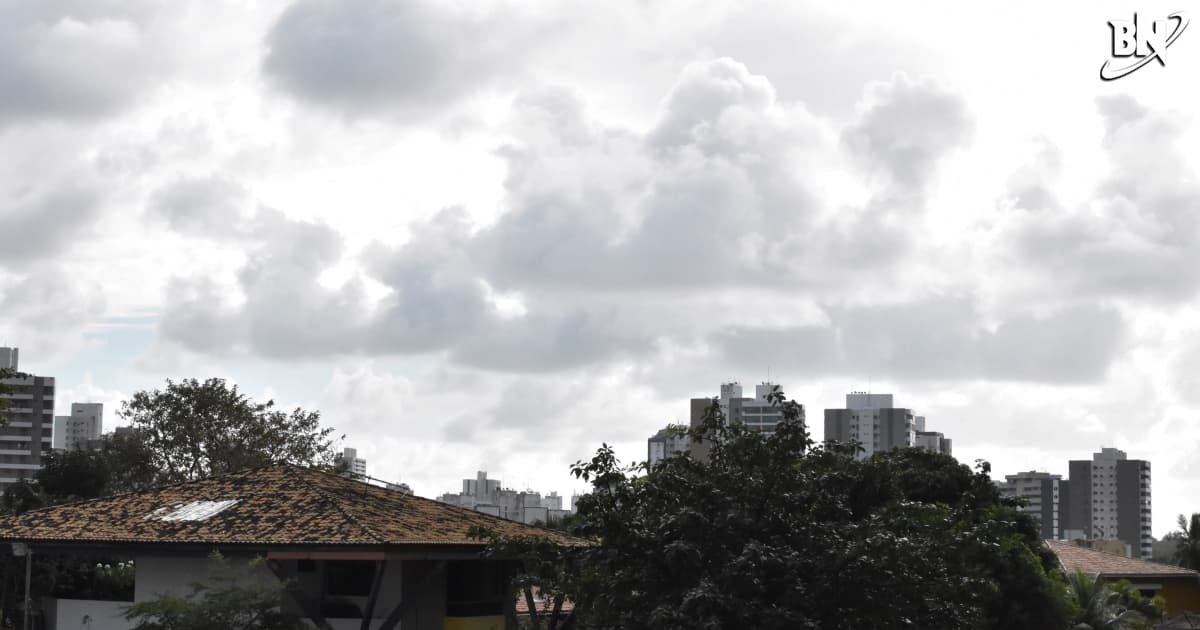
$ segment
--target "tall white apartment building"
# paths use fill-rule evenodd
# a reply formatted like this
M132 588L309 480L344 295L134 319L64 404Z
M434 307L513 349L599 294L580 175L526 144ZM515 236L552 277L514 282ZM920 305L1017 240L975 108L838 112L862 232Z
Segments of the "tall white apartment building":
M339 456L339 460L346 463L348 473L355 477L366 477L367 464L366 460L357 456L357 449L347 447L343 449L343 453Z
M86 449L97 440L101 438L103 426L103 403L71 403L71 414L66 416L55 416L54 420L53 441L53 448L64 450Z
M55 384L54 378L30 375L25 377L4 379L3 383L9 391L2 395L9 405L5 413L7 424L0 428L0 489L24 479L30 479L42 466L42 455L51 451L52 442ZM0 366L17 370L19 353L17 348L2 347L0 351Z

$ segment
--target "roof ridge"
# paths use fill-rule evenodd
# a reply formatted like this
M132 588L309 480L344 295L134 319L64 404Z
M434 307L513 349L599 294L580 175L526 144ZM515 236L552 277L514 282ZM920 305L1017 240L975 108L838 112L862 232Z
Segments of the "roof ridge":
M387 537L382 535L367 524L363 522L363 519L352 514L348 511L328 492L317 484L309 482L309 484L321 496L321 500L331 505L351 522L364 531L379 544L386 544L388 541ZM331 478L354 482L357 480L347 479L338 475L319 470L309 469L302 469L307 473L315 473L319 475L325 475Z
M482 516L494 521L508 525L516 524L531 529L554 534L560 534L571 536L569 533L551 529L547 527L525 523L450 503L414 494L404 495L406 501L411 500L421 501L435 505L442 509L446 509L476 516ZM313 469L304 469L308 472L324 475L338 482L360 483L373 491L391 493L395 491L373 485L366 481L346 477L325 471Z
M289 463L277 463L226 472L197 479L179 481L145 488L85 499L81 499L43 506L13 515L20 516L67 506L78 506L90 503L158 492L180 486L200 483L238 475L244 475L264 469L276 466L297 466Z

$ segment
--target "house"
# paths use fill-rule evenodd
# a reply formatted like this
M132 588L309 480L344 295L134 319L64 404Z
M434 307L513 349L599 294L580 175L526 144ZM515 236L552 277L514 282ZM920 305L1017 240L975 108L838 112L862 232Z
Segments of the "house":
M259 557L267 559L257 579L279 580L289 585L286 606L325 630L455 629L503 630L505 617L516 615L505 583L513 565L507 561L480 558L485 543L471 534L479 527L504 535L541 535L563 544L576 543L565 535L290 464L266 467L102 499L56 506L0 518L0 542L19 543L35 553L111 554L134 559L135 570L133 601L148 601L165 592L187 595L209 572L209 555L215 550L236 563ZM129 602L47 599L42 604L47 629L125 630L133 626L120 613Z
M1169 618L1189 612L1200 612L1200 572L1175 566L1151 562L1088 548L1067 542L1046 540L1046 544L1055 554L1064 570L1070 573L1080 571L1091 576L1099 575L1103 580L1114 582L1126 579L1145 596L1162 595L1166 601L1166 613Z

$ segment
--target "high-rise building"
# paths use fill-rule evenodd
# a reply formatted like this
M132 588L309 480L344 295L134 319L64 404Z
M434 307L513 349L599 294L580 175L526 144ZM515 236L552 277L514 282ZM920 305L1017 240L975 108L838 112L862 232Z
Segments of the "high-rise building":
M862 392L852 392L846 395L846 409L825 409L825 441L847 442L858 441L863 448L858 457L865 458L875 453L901 447L919 447L950 455L952 442L939 432L925 431L925 416L916 416L910 408L895 408L892 394L874 394Z
M1150 462L1143 460L1130 460L1124 451L1113 448L1103 448L1089 460L1073 460L1069 462L1069 479L1067 525L1063 530L1071 537L1098 540L1120 540L1130 547L1132 557L1147 559L1153 557L1153 545L1151 511L1151 475Z
M736 382L727 382L720 385L720 395L716 400L717 404L727 421L731 423L738 422L757 432L772 433L783 419L782 408L769 400L769 395L781 389L777 383L763 382L755 387L755 398L743 397L742 386ZM713 398L693 398L690 402L690 425L694 428L700 424L713 402ZM688 448L693 457L702 458L706 457L709 446L703 442L689 441ZM800 423L805 421L804 407L800 406Z
M452 504L500 517L529 524L561 519L570 514L573 510L564 510L562 506L562 497L555 491L546 496L531 490L519 491L503 488L500 480L488 479L486 471L478 471L475 479L463 479L461 493L446 493L437 498L438 501Z
M9 406L4 412L8 423L0 429L0 489L23 479L32 478L42 465L42 454L51 451L52 443L55 385L54 378L30 375L22 377L6 379L2 381L9 393L3 394ZM18 370L18 348L0 348L0 366Z
M681 433L687 428L676 425L668 425L647 440L648 455L647 460L648 465L652 468L664 459L679 454L687 452L690 440L688 436Z
M0 347L0 369L6 369L17 370L18 366L19 348Z
M915 436L914 446L920 448L948 455L952 455L952 440L945 437L943 433L939 432L929 431L925 430L925 416L917 416L913 419L916 431Z
M354 477L366 477L366 459L357 457L357 452L355 448L346 447L338 458L340 462L344 462L347 468L347 473Z
M1059 475L1054 475L1047 472L1029 471L1005 476L1005 482L999 484L1000 493L1006 497L1023 499L1025 504L1019 510L1034 517L1039 522L1043 539L1057 540L1061 538L1060 519L1065 504L1061 501L1061 490L1066 484Z
M53 443L53 448L65 450L86 449L97 444L102 434L102 427L103 405L99 403L72 403L70 416L54 416Z

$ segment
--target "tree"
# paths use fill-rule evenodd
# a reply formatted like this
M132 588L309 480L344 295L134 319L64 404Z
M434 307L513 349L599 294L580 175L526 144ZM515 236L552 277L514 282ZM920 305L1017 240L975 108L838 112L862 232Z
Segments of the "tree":
M110 470L108 459L92 452L75 449L70 451L54 451L43 456L43 466L36 474L36 480L43 492L57 502L97 498L104 495L109 482Z
M1193 513L1188 521L1184 515L1179 515L1177 522L1179 528L1177 542L1177 547L1172 560L1174 564L1191 569L1200 569L1200 513Z
M644 464L622 467L609 446L603 445L592 460L577 462L572 473L592 484L592 492L579 500L577 534L593 544L576 547L557 547L539 562L525 562L526 577L533 582L548 574L553 591L574 601L576 614L569 622L577 627L642 629L727 628L787 629L798 628L1017 628L1062 630L1072 616L1053 554L1043 546L1036 523L1000 496L983 463L974 471L947 456L918 449L901 449L861 459L858 445L814 445L799 419L800 407L774 392L770 400L782 408L783 419L772 436L758 433L740 423L727 423L715 403L690 437L710 445L704 462L685 454L667 459L648 471ZM501 549L515 541L493 538L493 547Z
M1092 577L1080 570L1067 576L1068 592L1076 612L1073 627L1077 630L1134 630L1151 627L1152 622L1162 617L1163 603L1160 597L1153 600L1144 597L1125 580L1108 585L1097 575Z
M261 571L262 559L258 558L245 565L237 566L217 553L211 555L210 579L208 583L193 583L191 595L161 594L155 599L126 607L125 618L136 623L133 630L206 630L217 628L224 630L298 630L310 627L280 606L285 592L283 585L272 578L264 578Z
M148 467L154 471L154 484L175 483L280 462L311 466L332 464L334 457L330 436L334 430L321 427L319 413L296 409L289 413L275 409L274 402L256 403L221 379L214 378L201 382L193 378L176 382L168 380L165 389L138 392L122 404L119 415L129 423L144 449L139 453L148 459Z

